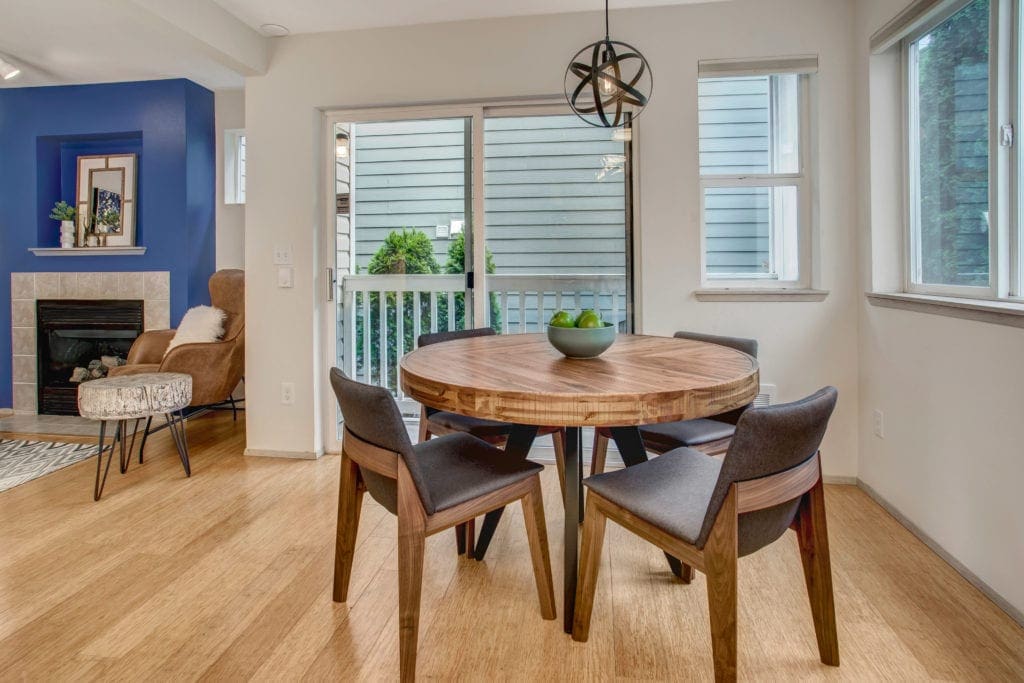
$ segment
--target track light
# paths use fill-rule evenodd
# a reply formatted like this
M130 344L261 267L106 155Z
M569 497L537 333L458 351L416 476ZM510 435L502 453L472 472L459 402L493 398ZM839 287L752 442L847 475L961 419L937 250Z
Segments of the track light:
M21 73L20 69L1 58L0 59L0 75L5 80L13 79Z

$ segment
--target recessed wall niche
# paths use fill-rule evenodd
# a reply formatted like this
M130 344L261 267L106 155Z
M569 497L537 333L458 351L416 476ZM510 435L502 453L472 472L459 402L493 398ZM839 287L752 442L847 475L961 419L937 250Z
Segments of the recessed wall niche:
M61 200L75 206L76 198L77 157L85 155L114 154L137 154L136 205L136 244L145 245L142 217L143 186L145 179L142 172L143 136L141 131L131 131L100 134L37 136L37 200L36 247L59 247L58 223L48 217L54 203Z

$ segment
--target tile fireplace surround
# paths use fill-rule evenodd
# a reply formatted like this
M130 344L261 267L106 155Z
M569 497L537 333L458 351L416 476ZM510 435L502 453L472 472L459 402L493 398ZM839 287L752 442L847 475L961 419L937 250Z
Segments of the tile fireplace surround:
M16 414L35 414L37 410L36 300L85 299L142 299L144 303L144 330L165 329L170 326L169 271L148 272L63 272L11 273L12 340L13 358L13 407Z

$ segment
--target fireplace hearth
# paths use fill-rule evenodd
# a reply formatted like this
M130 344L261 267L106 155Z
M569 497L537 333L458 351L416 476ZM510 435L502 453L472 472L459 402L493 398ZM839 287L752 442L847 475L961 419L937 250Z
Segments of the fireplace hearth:
M144 300L116 300L37 300L38 413L42 414L65 415L77 415L77 390L80 383L105 376L107 368L124 363L133 342L143 332Z

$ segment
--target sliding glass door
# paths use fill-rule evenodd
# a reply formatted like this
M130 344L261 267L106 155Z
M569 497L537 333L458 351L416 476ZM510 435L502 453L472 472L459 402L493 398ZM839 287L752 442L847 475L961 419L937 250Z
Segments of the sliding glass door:
M555 310L597 309L623 331L631 330L630 183L630 129L608 130L591 127L559 107L457 107L336 113L329 116L328 212L324 264L330 280L324 330L329 350L327 361L359 380L391 389L406 415L418 414L419 406L404 397L399 384L398 363L423 333L491 325L499 333L539 332ZM325 398L329 448L336 440L337 415L329 396Z

